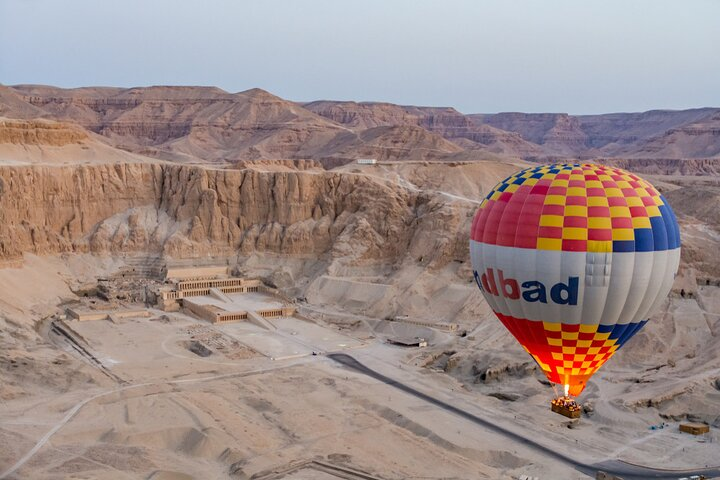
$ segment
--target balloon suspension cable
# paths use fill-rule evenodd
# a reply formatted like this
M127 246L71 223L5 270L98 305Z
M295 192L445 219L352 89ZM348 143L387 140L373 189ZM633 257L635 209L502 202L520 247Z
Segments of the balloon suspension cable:
M570 392L569 394L570 385L568 384L562 384L562 390L560 391L557 387L561 384L550 383L551 387L553 390L555 398L566 398L570 399Z
M571 396L569 391L571 386L568 384L558 384L550 383L554 393L554 398L558 400L574 401L573 395ZM563 388L560 391L560 385Z
M559 392L558 394L557 384L551 382L550 385L553 390L555 398L561 397L560 396Z

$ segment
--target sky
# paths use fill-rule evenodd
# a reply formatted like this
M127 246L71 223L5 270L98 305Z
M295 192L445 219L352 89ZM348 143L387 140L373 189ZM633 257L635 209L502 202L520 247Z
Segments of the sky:
M89 86L214 85L233 93L257 87L294 101L324 100L388 101L401 104L455 107L463 113L492 113L502 111L592 113L720 106L720 0L182 0L0 0L0 84L34 83L68 87Z

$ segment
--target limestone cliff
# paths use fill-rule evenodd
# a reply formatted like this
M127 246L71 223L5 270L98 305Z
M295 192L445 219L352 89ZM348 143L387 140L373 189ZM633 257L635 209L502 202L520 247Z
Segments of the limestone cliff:
M87 249L82 247L82 243L101 221L118 213L132 208L155 204L159 178L159 167L154 165L117 164L108 165L60 167L40 166L0 166L0 256L5 258L17 256L24 252L52 253Z
M24 252L47 254L62 252L91 252L95 253L154 252L172 257L195 257L209 254L228 255L258 251L297 255L310 254L355 263L387 261L403 258L407 253L441 264L457 259L465 259L469 214L466 207L449 204L435 197L364 175L316 170L298 171L223 170L165 164L128 164L54 167L50 166L0 166L0 257L6 259L18 257ZM437 234L428 242L431 230Z

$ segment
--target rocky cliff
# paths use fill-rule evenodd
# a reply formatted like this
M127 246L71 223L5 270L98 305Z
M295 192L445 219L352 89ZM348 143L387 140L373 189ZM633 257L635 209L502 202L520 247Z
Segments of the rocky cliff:
M588 135L582 131L580 122L577 117L561 113L526 114L526 113L481 114L468 115L470 119L478 125L488 125L500 130L514 132L520 135L526 141L542 146L541 150L544 155L554 155L571 156L586 151L588 147Z
M689 157L693 158L704 157L720 157L720 112L716 112L699 120L668 130L661 134L651 138L645 142L627 150L626 155L633 157L649 157L653 158L662 157Z
M405 189L397 185L364 175L313 170L294 171L224 170L166 164L108 164L87 166L0 166L0 258L17 258L24 252L43 254L66 252L120 253L125 252L156 252L172 257L195 257L209 254L226 255L254 251L336 258L349 262L392 262L410 253L440 264L467 257L466 246L470 207L446 202L439 197ZM428 240L429 231L435 232L432 241Z
M604 153L611 154L624 148L657 136L686 124L696 122L718 111L718 108L699 108L686 110L654 110L638 113L616 113L596 115L581 115L576 117L580 122L580 127L587 136L589 146L597 148L603 147Z
M418 127L449 140L469 150L485 150L491 153L515 156L540 155L543 151L535 145L523 140L519 134L502 130L473 122L471 118L452 108L446 108L403 106L386 103L362 102L343 102L319 101L304 104L305 108L321 116L357 131L368 128L386 126Z
M595 161L602 164L614 166L642 174L665 175L706 176L720 176L720 158L691 158L687 159L669 158L658 158L654 159L646 158L597 158Z
M615 113L596 115L570 115L563 113L526 113L512 112L493 114L473 114L466 116L478 125L488 125L504 131L515 132L527 141L540 146L541 153L531 153L524 158L550 156L590 158L594 157L659 158L699 158L716 156L720 150L720 141L716 135L718 108L701 108L680 111L656 110L639 113Z

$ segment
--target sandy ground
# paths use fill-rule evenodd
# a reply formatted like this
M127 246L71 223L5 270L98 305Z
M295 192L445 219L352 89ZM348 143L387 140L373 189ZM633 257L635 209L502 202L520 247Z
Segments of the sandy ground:
M70 165L86 165L102 163L136 163L157 162L157 160L111 147L100 141L96 140L93 136L80 143L60 146L42 145L9 144L5 143L0 144L0 165L49 165L53 166Z
M660 431L647 428L658 420L658 410L630 405L652 395L646 385L602 375L588 390L596 412L569 430L567 421L547 410L550 389L531 376L478 386L451 369L426 368L429 355L450 350L494 351L508 343L507 335L493 324L479 325L465 338L441 331L382 321L358 314L311 303L305 310L313 310L319 325L296 319L275 319L278 330L271 332L246 323L214 326L177 312L166 316L154 310L149 318L64 323L115 378L110 378L57 335L39 330L33 353L53 352L64 360L57 368L74 372L75 383L49 384L44 379L60 375L60 370L46 372L36 382L21 382L25 394L3 400L0 416L0 470L6 471L45 437L45 441L10 478L177 478L177 472L193 478L247 478L313 459L348 467L384 478L517 478L521 473L546 478L586 478L583 474L394 388L344 368L313 351L345 350L375 370L445 401L588 462L614 458L672 468L703 465L720 455L715 434L704 439L678 434L676 421ZM24 268L0 270L0 276L26 294L22 300L4 297L3 308L17 321L30 321L54 311L65 296L73 296L66 283L70 278L106 274L118 266L116 262L90 257L43 259L28 257ZM672 299L667 308L676 318L693 317L697 308L711 316L720 313L717 291L707 286L697 300ZM398 348L384 342L389 335L426 335L432 343L428 350ZM193 338L211 344L212 354L201 358L186 347ZM309 466L284 478L324 478ZM612 374L637 375L629 359L618 364ZM489 394L501 391L522 393L522 401L506 401ZM299 353L273 361L275 350ZM47 288L32 296L40 276ZM668 390L667 380L649 388ZM686 329L702 328L702 322L693 325L683 320ZM712 364L696 375L712 375ZM690 365L676 377L696 370Z

